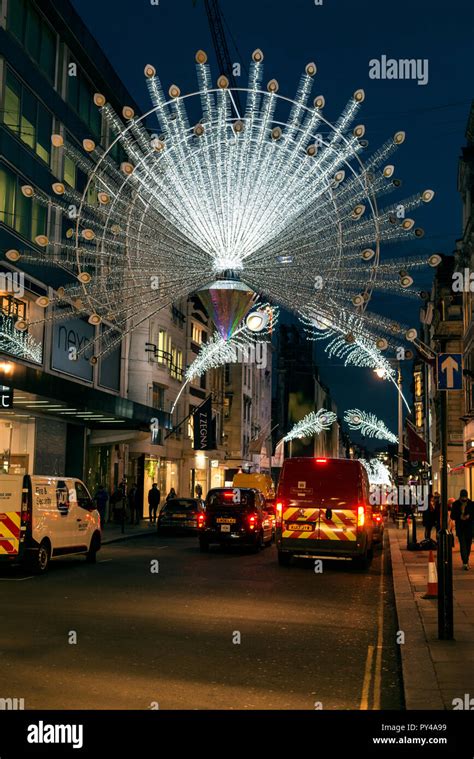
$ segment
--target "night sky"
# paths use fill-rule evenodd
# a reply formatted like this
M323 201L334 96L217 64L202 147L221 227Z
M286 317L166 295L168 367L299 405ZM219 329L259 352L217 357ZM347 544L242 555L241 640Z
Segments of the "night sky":
M406 131L407 140L394 156L395 176L403 180L401 190L387 197L387 202L429 188L437 192L434 201L414 213L415 222L425 229L425 237L402 246L382 248L382 258L399 254L443 252L450 255L461 232L461 205L457 190L457 168L473 92L474 4L465 0L400 0L390 3L373 0L325 0L318 7L313 0L220 0L228 30L228 39L232 60L247 65L253 50L259 46L265 54L265 81L275 77L280 83L280 94L293 97L301 74L307 62L315 61L318 68L313 94L322 94L326 97L325 117L334 121L356 88L363 88L367 95L356 122L365 124L369 148L363 155L368 155L399 129ZM172 82L179 85L183 93L196 91L194 54L200 47L208 52L216 79L218 74L203 0L168 0L160 0L157 6L145 0L71 0L142 110L150 109L143 73L144 64L154 64L166 90ZM330 363L322 352L319 363L323 380L330 386L340 412L355 405L378 414L396 433L396 392L392 386L375 378L371 370L346 368ZM392 79L369 79L370 59L393 58L428 59L428 84ZM416 328L421 301L394 298L382 302L374 298L372 307ZM429 289L433 271L429 269L415 280L416 290ZM246 87L245 67L237 83Z

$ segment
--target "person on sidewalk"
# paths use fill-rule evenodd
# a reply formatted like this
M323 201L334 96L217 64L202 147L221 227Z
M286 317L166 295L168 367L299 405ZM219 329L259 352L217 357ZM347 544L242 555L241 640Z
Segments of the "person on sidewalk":
M173 500L177 498L177 495L174 488L172 487L170 490L170 491L166 497L166 502L170 501L168 500Z
M437 507L435 495L431 495L429 499L427 510L423 511L422 522L425 529L425 540L430 540L433 528L435 528L435 534L439 528L439 502Z
M160 491L157 486L157 483L153 483L151 488L148 493L148 499L150 518L150 523L155 523L157 516L157 511L160 503L161 497Z
M139 496L137 483L134 483L128 494L128 500L130 516L130 524L139 524Z
M458 500L453 503L451 511L451 519L455 522L456 528L456 534L458 538L460 546L461 559L465 570L469 570L469 560L473 536L474 503L468 497L467 490L462 489Z
M101 528L103 531L106 520L107 505L109 497L107 490L105 489L103 485L99 485L97 490L94 496L94 500L96 504L97 510L99 511Z

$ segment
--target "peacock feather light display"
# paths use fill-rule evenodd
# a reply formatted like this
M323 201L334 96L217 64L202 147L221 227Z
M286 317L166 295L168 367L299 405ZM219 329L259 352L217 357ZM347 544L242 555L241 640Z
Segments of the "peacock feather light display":
M384 439L392 443L398 443L398 437L389 430L383 421L377 418L375 414L356 409L350 409L345 412L344 416L344 420L348 425L350 429L360 431L362 435L379 439Z
M375 289L406 296L413 281L410 268L440 262L439 256L403 260L386 258L385 249L400 239L411 243L423 235L411 212L434 197L431 189L423 190L405 200L386 200L399 188L392 157L406 138L400 130L368 156L368 144L359 114L366 94L357 88L334 124L325 115L325 96L312 94L318 68L311 62L304 69L294 99L280 95L277 80L265 81L263 53L257 49L252 56L247 87L239 88L239 100L246 103L241 113L226 76L213 77L204 51L196 53L197 92L185 95L175 83L165 90L154 66L146 65L144 72L153 107L141 117L125 104L119 115L99 92L93 98L114 138L107 150L87 137L81 151L61 134L52 135L52 144L87 174L88 183L82 195L58 178L50 196L29 185L22 188L24 195L63 213L71 222L60 242L55 242L42 235L36 238L36 251L7 251L8 260L55 265L65 272L64 284L51 299L41 297L46 319L62 320L79 316L101 325L94 342L93 364L147 319L192 293L201 294L223 340L227 340L240 328L257 297L297 313L314 336L335 338L340 351L347 344L346 360L378 367L383 361L380 350L397 347L403 338L416 339L416 331L369 312L368 306ZM26 330L29 324L19 319L17 329Z
M296 439L302 439L319 434L324 430L328 430L336 420L337 416L334 412L321 409L316 412L311 412L296 423L283 439L286 442Z

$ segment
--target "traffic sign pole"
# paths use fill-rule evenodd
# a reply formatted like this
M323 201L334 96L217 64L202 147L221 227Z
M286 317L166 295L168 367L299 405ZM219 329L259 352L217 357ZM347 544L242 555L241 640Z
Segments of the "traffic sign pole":
M450 537L448 530L448 478L447 455L447 394L450 389L457 389L455 376L453 372L454 367L448 360L452 357L444 358L442 356L438 358L438 388L440 395L441 469L441 498L440 529L438 533L437 562L438 584L438 639L443 640L453 640L453 588L452 565L452 549ZM446 386L443 390L440 386L441 382L440 369L445 372L445 380ZM462 388L462 356L456 371L460 371Z

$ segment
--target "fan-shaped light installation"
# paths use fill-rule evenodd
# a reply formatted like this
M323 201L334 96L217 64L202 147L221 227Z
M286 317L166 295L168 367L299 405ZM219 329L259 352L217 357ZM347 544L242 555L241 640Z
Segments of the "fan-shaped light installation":
M360 463L365 467L368 475L370 485L375 486L375 485L380 486L382 485L391 487L393 483L392 476L389 468L384 463L377 459L373 459L369 461L365 459L359 459Z
M283 439L286 442L296 439L310 437L330 428L337 418L337 416L334 412L321 409L317 412L311 412L298 422L294 426L290 431Z
M350 409L345 412L344 416L344 420L348 425L351 430L358 430L363 435L380 439L385 439L392 443L398 443L398 437L387 428L383 421L377 418L374 414L362 411L358 409Z
M82 153L62 135L52 135L53 150L62 151L90 178L82 195L59 180L53 184L54 201L30 185L24 194L42 204L56 206L74 217L61 243L38 238L39 250L21 253L23 261L58 265L75 279L59 290L46 311L46 319L96 315L103 321L94 343L94 360L114 348L124 335L178 299L202 291L223 339L228 339L244 317L254 293L299 314L313 325L327 319L335 333L346 337L346 323L355 316L351 333L361 350L388 334L394 339L386 322L366 311L374 288L407 296L410 282L409 268L425 261L381 261L381 245L420 237L423 233L408 214L433 197L431 189L382 207L380 200L399 187L391 157L406 137L400 130L363 160L368 143L365 126L356 120L365 96L363 90L356 90L334 124L323 113L326 101L323 95L310 99L317 68L313 62L305 67L294 100L280 95L276 79L265 84L262 51L253 52L248 84L238 95L246 95L245 109L240 113L226 77L213 77L204 51L196 53L198 91L184 96L176 83L165 93L154 66L148 64L144 71L153 108L140 117L125 103L120 116L99 92L93 97L115 139L106 151L89 138L84 139ZM407 330L399 330L402 340Z
M32 335L23 329L15 329L14 323L12 319L0 313L0 349L12 355L40 364L42 361L42 344L34 339Z

